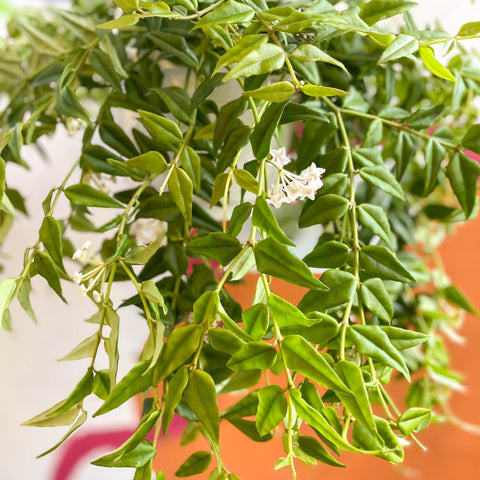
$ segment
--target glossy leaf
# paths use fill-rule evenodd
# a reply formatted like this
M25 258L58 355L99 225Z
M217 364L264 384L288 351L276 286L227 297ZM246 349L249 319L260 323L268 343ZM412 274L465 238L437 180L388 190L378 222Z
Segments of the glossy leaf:
M61 361L68 361L81 359L86 358L91 358L95 351L99 338L97 332L84 340L67 354L67 355L59 359Z
M275 360L277 353L276 349L267 343L261 342L250 342L243 345L235 352L227 363L228 367L235 371L239 371L259 369L265 370L271 367Z
M334 268L343 266L348 257L350 249L343 243L335 241L328 241L314 248L315 249L302 259L309 266L319 268Z
M259 341L262 339L268 327L269 321L267 308L265 304L259 304L261 303L253 305L247 309L242 313L243 327L244 331L251 336L254 340Z
M168 393L164 402L164 413L162 419L162 432L164 436L167 433L167 429L173 418L174 414L174 410L180 402L188 382L188 371L187 367L181 367L168 382Z
M168 183L169 190L176 205L182 214L187 224L190 225L192 221L193 186L193 184L191 180L182 168L173 168Z
M49 215L44 218L39 231L40 239L54 262L64 271L63 263L62 240L62 230L57 220Z
M117 458L111 458L107 455L91 462L94 465L108 467L120 467L141 468L150 462L156 453L156 448L148 441L145 440L139 443L138 443L136 447L124 453Z
M348 95L348 92L337 88L321 86L309 84L305 84L300 87L302 92L309 96L316 97L324 97L339 96Z
M382 246L376 245L368 245L361 248L359 255L360 259L360 267L370 276L377 276L385 280L393 280L407 283L416 281L411 274L399 261L392 252Z
M350 390L338 376L323 355L317 352L308 342L298 335L287 335L281 344L281 350L288 368L297 372L316 382L318 384L349 395L353 394Z
M211 440L218 445L219 438L219 426L220 422L216 391L214 382L209 374L203 371L197 369L190 372L188 383L184 393L184 397L190 409L193 411L197 418L202 424Z
M134 168L139 168L146 171L157 175L161 174L166 171L168 167L165 159L163 155L156 151L150 151L135 157L129 159L124 163L127 165Z
M273 214L271 209L267 202L263 196L258 196L253 210L252 223L253 225L259 228L276 241L285 245L294 246L296 245L284 234L279 225L277 220Z
M269 274L297 285L315 289L324 287L323 283L316 279L308 267L285 246L277 242L271 238L267 238L256 245L254 251L257 268L261 273Z
M365 181L399 199L404 201L404 193L402 188L395 178L385 166L372 166L370 167L365 167L360 169L360 175Z
M256 426L259 433L262 437L267 434L281 422L287 413L287 400L285 396L285 392L277 385L270 385L258 390L258 406L256 414Z
M435 139L431 138L428 142L425 148L425 180L423 194L425 196L432 192L437 184L438 175L441 169L441 163L445 158L446 152L443 146Z
M206 291L196 300L193 306L193 319L194 323L199 324L204 324L211 325L214 321L217 315L219 307L219 297L218 292L214 291Z
M299 227L303 228L314 225L327 223L338 219L344 216L348 210L349 206L349 201L344 197L332 194L328 194L319 196L312 202L306 203L299 217Z
M376 205L368 204L362 204L357 207L358 214L360 223L366 227L379 237L392 249L392 235L390 225L387 216L382 208Z
M406 57L417 51L419 46L418 41L412 36L403 34L399 34L388 46L384 51L378 61L379 64L395 60L404 57Z
M81 183L79 184L73 185L65 189L65 195L73 204L83 206L90 207L113 208L122 208L121 204L107 194L86 184Z
M247 171L243 169L233 169L233 175L237 184L242 188L247 191L251 192L255 194L258 192L259 186L257 181L254 176Z
M469 217L473 210L475 205L477 188L477 183L480 173L480 165L475 161L463 154L456 154L451 160L447 168L447 175L453 190L467 218Z
M312 457L321 462L331 466L342 467L346 467L342 463L338 462L328 451L316 438L308 436L299 436L297 440L300 448L308 455Z
M401 350L413 347L421 344L429 340L430 336L426 334L419 332L402 328L390 326L380 326L381 330L386 333L391 343L396 349Z
M375 325L351 325L349 332L356 347L361 354L369 356L380 363L387 365L398 370L409 380L410 378L409 371L403 358L395 347L393 346L385 332L379 327Z
M212 232L205 236L193 240L188 243L187 248L188 251L196 255L200 255L215 260L219 261L222 265L226 265L231 262L236 255L241 251L241 246L239 240L221 232Z
M196 28L202 28L214 25L236 24L249 21L254 15L252 8L242 3L232 0L228 0L224 4L203 16L196 26Z
M359 15L368 25L373 25L381 20L386 19L405 12L417 4L416 2L401 0L370 0L363 5Z
M289 99L295 92L295 87L291 83L286 81L281 81L283 82L278 82L262 87L253 90L243 91L245 96L253 98L267 101L272 102L282 102Z
M379 317L379 319L389 322L392 318L393 314L393 308L391 300L383 282L377 278L371 278L362 283L360 290L361 297L364 304L373 314Z
M398 425L400 430L404 435L408 435L413 432L417 432L427 427L430 422L431 418L431 412L429 409L414 407L407 410L399 417L398 421Z
M189 477L206 471L210 464L212 459L212 453L205 451L197 451L190 455L182 464L175 473L175 476L183 478L184 477Z
M430 47L424 47L420 46L419 50L419 54L426 67L436 76L447 80L452 82L456 82L455 76L451 72L448 68L441 64L436 58L433 49Z

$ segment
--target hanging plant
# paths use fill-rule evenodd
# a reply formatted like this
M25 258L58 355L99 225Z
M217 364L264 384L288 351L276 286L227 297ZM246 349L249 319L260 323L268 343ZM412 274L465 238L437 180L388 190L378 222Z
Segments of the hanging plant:
M99 466L136 468L135 480L151 478L156 444L145 438L150 431L166 433L175 411L201 432L210 448L192 454L179 468L176 475L185 477L209 470L211 479L238 478L220 458L220 424L229 422L254 441L267 441L276 434L284 436L284 454L272 468L290 468L294 479L296 462L341 464L341 451L377 456L394 463L403 461L405 441L444 415L451 389L461 385L458 375L450 370L441 330L455 328L465 312L475 309L445 275L434 250L447 231L478 214L477 188L480 166L471 154L480 154L480 127L474 100L480 91L480 71L464 48L468 40L480 37L480 22L467 23L455 34L417 28L410 12L415 3L401 0L348 1L343 11L335 1L194 0L74 0L70 9L19 12L8 23L8 39L1 44L0 89L8 101L1 115L1 239L5 237L29 192L16 191L5 176L5 164L13 162L29 168L21 149L59 130L83 132L81 155L74 159L64 151L62 161L72 163L63 183L46 189L38 241L26 251L20 275L0 283L1 326L10 329L9 305L16 300L34 318L29 296L41 276L64 302L63 283L73 280L98 309L88 320L93 333L73 349L66 359L92 359L82 379L65 399L26 423L38 426L72 425L59 445L88 419L83 400L94 395L101 401L93 416L104 415L145 391L143 414L135 434L115 451L93 462ZM124 378L117 379L119 330L126 305L135 305L145 320L145 344L138 346L139 361ZM250 307L243 309L228 292L228 284L242 282L256 270L258 281ZM295 305L278 295L271 283L272 277L305 289L303 298ZM410 383L404 411L396 406L387 390L399 378ZM120 304L112 300L119 282L131 285L131 296ZM240 400L220 412L218 398L240 392ZM90 240L75 246L76 232L88 232ZM68 214L58 214L57 203L68 201ZM96 356L105 349L108 360Z

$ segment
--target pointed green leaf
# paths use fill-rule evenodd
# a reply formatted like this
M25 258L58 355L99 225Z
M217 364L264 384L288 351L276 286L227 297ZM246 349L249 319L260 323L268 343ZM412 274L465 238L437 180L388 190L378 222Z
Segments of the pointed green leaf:
M255 194L258 192L259 188L258 182L252 174L246 170L242 169L233 169L233 175L237 184L242 188L247 191L251 192Z
M309 267L324 268L331 268L340 267L344 265L349 255L350 250L346 244L335 241L328 241L318 246L311 252L304 257L303 260Z
M77 417L78 413L80 409L78 405L74 405L71 409L66 412L60 414L56 413L64 402L62 401L53 406L32 418L22 423L23 426L49 427L58 426L71 425Z
M187 173L191 180L193 185L193 191L198 192L200 188L201 176L201 160L199 156L195 150L191 146L186 146L182 151L180 158L181 165L183 170Z
M321 225L338 219L344 216L348 209L350 204L347 198L333 194L320 195L312 202L306 202L300 215L298 224L300 228L304 228L314 225Z
M360 292L363 303L371 312L382 320L388 322L392 319L393 313L393 308L390 297L382 281L378 278L371 278L362 283L360 287Z
M298 335L287 335L283 340L281 344L281 350L288 368L297 372L312 380L318 384L339 392L352 395L351 391L338 376L323 355L319 353L304 339Z
M264 34L254 34L252 35L246 35L241 38L240 41L228 50L219 59L214 71L216 72L221 68L232 64L238 62L252 51L258 48L262 44L268 42L268 35Z
M169 190L176 205L182 214L188 226L191 225L192 219L193 188L192 181L182 168L175 167L172 171L168 183Z
M411 274L399 261L392 252L382 246L376 245L368 245L361 248L359 256L360 258L360 267L370 276L377 276L385 280L393 280L407 283L416 281Z
M435 138L431 138L428 142L425 148L425 179L423 195L425 196L432 192L432 191L438 183L438 174L441 169L441 162L445 159L446 153L444 148Z
M195 28L201 28L214 25L234 24L245 23L252 19L254 15L253 9L247 5L233 0L228 0L225 3L203 16L197 24Z
M119 383L112 390L104 403L93 415L94 417L108 412L116 408L138 393L143 392L152 386L152 376L147 372L150 361L143 361L133 367Z
M379 326L373 325L352 325L349 329L349 333L356 347L361 354L368 356L382 364L387 365L398 370L410 381L409 371L404 359L390 341L387 335Z
M100 24L96 25L96 28L109 30L126 28L127 27L132 26L138 23L140 19L138 15L134 14L126 14L116 19Z
M106 455L92 462L93 465L107 467L121 467L140 468L148 464L156 454L156 447L146 440L144 440L137 444L136 447L124 453L117 458L111 458L110 455Z
M90 207L111 208L120 208L123 206L109 195L86 184L80 183L66 188L64 192L67 198L75 205Z
M216 391L214 382L210 375L204 371L198 370L194 370L190 373L187 386L184 393L184 398L190 408L194 413L205 429L209 437L214 443L218 444L219 440L219 426L220 422Z
M217 316L219 308L219 295L217 291L206 291L196 300L193 306L193 319L194 323L207 325L211 325L213 323Z
M387 47L382 54L379 60L378 59L378 64L384 63L404 57L406 57L417 51L419 46L417 39L409 35L399 34Z
M474 160L463 154L457 154L451 160L447 168L447 175L453 190L467 218L469 217L473 210L475 205L477 194L477 185L480 172L480 165Z
M392 249L392 235L388 219L384 209L378 206L370 204L364 204L357 206L357 210L360 223L366 227L379 237Z
M281 81L283 82L278 82L265 86L252 90L244 91L243 93L245 96L267 101L272 102L282 102L289 99L295 92L295 88L290 82L286 81Z
M277 242L270 237L258 243L254 248L254 252L257 268L260 272L277 277L297 285L315 289L324 287L323 283L316 279L308 267L285 246Z
M250 343L243 344L232 356L227 363L228 367L235 371L241 371L258 369L265 370L272 366L275 360L277 352L276 349L267 343L261 342L248 342Z
M372 0L367 2L363 5L359 14L363 21L369 25L373 25L379 21L405 12L417 4L416 2L401 0Z
M91 358L95 351L99 338L97 332L83 341L73 349L65 356L59 359L59 361L65 361L76 360L86 358Z
M414 407L407 410L399 417L398 424L400 430L405 436L409 435L413 432L417 432L427 427L430 422L431 418L431 413L430 409Z
M305 84L300 87L302 92L309 96L316 97L325 97L336 96L340 95L341 96L348 95L348 92L337 88L321 86L309 84Z
M125 164L130 167L137 168L147 171L147 172L159 175L166 171L168 167L167 163L163 155L156 151L150 151L135 157L133 157L125 161Z
M331 466L342 467L346 467L342 463L338 462L328 451L316 438L308 436L299 436L297 440L299 445L300 449L308 455L320 461L321 462Z
M175 476L180 477L189 477L206 471L210 464L212 459L212 453L207 451L197 451L188 457L182 464L175 473Z
M12 301L16 286L16 280L13 278L5 278L0 284L0 325L1 329L10 330L10 322L3 316L8 315L8 308Z
M390 326L380 326L381 330L386 333L392 345L398 350L402 350L413 347L417 345L421 344L429 340L430 336L426 334L419 332L402 328Z
M258 196L253 211L252 224L262 230L270 237L280 243L291 246L296 246L282 231L269 205L263 196Z
M181 131L175 122L162 116L142 110L138 110L140 117L140 122L143 124L154 140L157 140L167 148L175 149L181 142L183 138Z
M32 277L37 274L43 277L48 283L51 289L66 303L66 299L63 297L62 288L60 280L60 276L62 273L55 264L51 258L50 255L45 252L37 251L34 257L34 262L29 270Z
M336 66L342 69L346 74L350 76L350 74L344 65L339 61L317 47L311 44L302 44L293 51L289 56L299 61L306 62L323 62L331 64Z
M478 22L470 22L463 25L461 27L458 32L456 36L459 37L466 37L478 35L480 32L480 21L476 21Z
M60 268L64 269L63 265L62 242L62 230L57 220L49 215L44 218L39 232L40 236L40 239L53 260Z
M404 200L404 194L403 189L395 178L385 166L379 166L374 166L361 168L359 173L362 178L369 183L378 188L401 200Z
M480 124L473 124L467 131L463 137L461 143L466 149L471 150L476 153L480 155Z
M70 409L79 403L92 392L94 374L93 373L93 369L89 368L85 374L76 386L72 392L67 398L55 412L53 412L54 415L68 412Z
M438 77L445 79L452 82L457 82L455 77L448 68L441 64L436 58L434 52L432 48L427 46L420 46L419 51L420 56L425 65L432 73Z
M262 303L258 303L253 305L249 308L243 311L242 315L243 327L244 331L251 336L254 340L259 341L263 338L264 335L267 330L269 322L268 314L268 310L266 305Z
M257 429L260 435L262 436L266 435L280 423L286 415L288 406L284 391L278 385L270 385L258 390L258 407L255 420Z
M241 246L238 239L221 232L213 232L191 241L187 245L187 253L202 256L218 261L223 265L229 264L241 250Z
M283 50L276 45L269 43L263 43L246 55L227 73L223 79L224 82L240 78L246 78L255 75L260 75L277 70L283 67L285 60L285 56Z
M185 366L180 368L168 382L168 393L164 402L164 413L162 419L162 432L164 436L167 432L168 427L174 416L174 410L180 402L188 382L188 368Z
M444 106L441 104L437 104L426 107L422 107L415 111L410 117L407 122L407 125L412 128L418 129L422 129L429 128L437 121L442 114L444 110Z
M154 383L157 384L185 363L191 357L198 347L203 335L203 328L197 324L188 324L177 328L171 332L161 352L157 363L154 370Z

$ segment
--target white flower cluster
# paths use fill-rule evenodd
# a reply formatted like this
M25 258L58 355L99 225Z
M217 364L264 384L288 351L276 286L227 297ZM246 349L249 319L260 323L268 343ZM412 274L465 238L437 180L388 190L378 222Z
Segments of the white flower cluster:
M164 222L156 219L150 218L141 218L136 220L130 225L129 232L135 239L138 244L148 245L154 241L165 232L165 226Z
M80 248L76 250L72 257L72 259L83 264L96 264L96 266L84 273L77 271L74 272L73 277L73 282L80 286L81 293L86 296L90 292L92 292L92 296L95 302L100 303L102 300L102 293L94 289L101 279L104 273L105 265L90 251L91 243L90 241L86 241Z
M298 200L308 198L313 200L318 189L322 187L323 183L321 179L322 175L326 170L318 167L312 162L310 166L302 171L299 175L284 169L284 165L288 164L291 160L287 155L284 147L279 149L270 151L271 158L270 163L277 168L277 177L274 185L269 190L270 201L276 208L280 207L284 203L292 203Z

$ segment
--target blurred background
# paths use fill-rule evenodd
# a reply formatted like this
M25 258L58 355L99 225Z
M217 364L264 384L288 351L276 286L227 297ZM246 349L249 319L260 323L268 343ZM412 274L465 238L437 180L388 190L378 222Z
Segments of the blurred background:
M132 480L134 471L127 469L107 469L91 466L89 462L122 443L138 422L138 407L131 402L113 413L87 422L66 444L51 455L38 459L34 457L57 442L63 434L62 428L44 428L22 427L21 423L66 397L84 373L86 366L85 360L71 363L57 361L82 340L93 333L92 326L83 321L93 313L91 302L80 294L77 285L64 284L68 305L62 304L41 280L34 282L32 301L39 321L35 325L20 309L12 308L12 332L0 331L0 404L1 420L0 443L0 480ZM477 463L480 452L480 436L468 432L476 427L461 428L450 425L435 425L418 436L430 449L425 453L415 446L408 449L406 463L395 467L377 458L358 459L347 455L341 457L350 467L340 470L325 466L299 470L299 480L305 480L327 476L331 480L355 476L357 480L372 478L372 473L385 479L443 480L455 477L470 480L478 479ZM38 228L42 218L41 203L51 187L60 184L70 164L63 159L78 155L82 134L70 137L60 132L43 144L49 159L41 159L35 150L26 148L22 151L32 167L28 173L16 165L8 165L8 176L11 187L30 192L27 207L31 217L20 217L4 243L0 261L5 267L0 278L15 277L20 273L24 249L36 242ZM480 349L476 342L480 340L480 320L468 316L461 333L466 339L466 345L451 344L452 367L465 374L466 391L455 395L452 403L456 415L468 422L480 424L478 401L480 397ZM480 221L459 228L456 235L447 241L442 250L447 269L453 281L480 307L477 266L480 265ZM238 468L230 467L244 480L280 480L290 478L286 471L272 472L274 461L282 454L279 441L269 446L250 445L236 438L233 446L226 448L227 465L238 463ZM433 25L438 18L444 30L454 33L467 21L480 21L480 5L469 0L457 0L454 4L449 0L421 0L412 12L419 25ZM138 353L146 338L144 322L133 310L123 309L120 342L121 357L119 379L136 363ZM177 447L182 424L178 424L178 429L172 432L172 439L162 439L161 455L173 466L165 471L168 480L174 477L166 473L174 470L188 455L188 450ZM6 18L18 8L53 4L68 7L69 1L15 0L0 0L0 32L4 31ZM242 451L242 458L257 459L259 463L239 461L238 450ZM88 410L93 411L98 404L86 404ZM87 238L78 237L78 247ZM118 300L122 300L122 292L118 292ZM225 430L224 440L231 434ZM475 41L476 47L480 47L480 41Z

